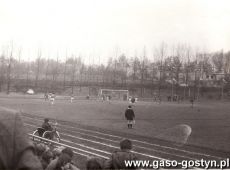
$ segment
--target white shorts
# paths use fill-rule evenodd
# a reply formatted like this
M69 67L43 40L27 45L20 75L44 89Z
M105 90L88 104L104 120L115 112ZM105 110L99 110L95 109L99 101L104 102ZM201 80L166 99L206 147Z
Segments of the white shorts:
M135 124L135 120L127 120L127 124Z

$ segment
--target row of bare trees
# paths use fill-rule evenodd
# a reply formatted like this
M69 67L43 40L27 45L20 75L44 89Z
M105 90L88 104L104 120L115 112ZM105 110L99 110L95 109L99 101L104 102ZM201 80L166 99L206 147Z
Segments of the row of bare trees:
M17 55L12 54L14 49L13 44L9 49L7 53L3 51L0 57L0 92L5 88L8 94L12 86L23 86L25 89L31 87L36 89L39 88L43 91L48 91L57 87L63 89L70 87L73 94L73 88L77 85L82 86L92 84L105 87L108 86L116 88L120 87L124 88L128 88L131 86L138 86L142 91L144 87L148 87L152 89L152 92L156 92L160 94L163 87L167 84L171 84L171 93L174 94L174 88L182 84L183 84L185 94L187 89L190 85L197 89L200 80L205 79L205 76L214 73L224 73L229 76L230 70L230 52L223 53L223 50L214 53L200 52L192 52L191 48L180 46L168 52L166 47L163 43L159 48L154 50L153 57L147 57L145 46L142 55L138 56L128 57L123 53L109 58L107 64L94 64L88 65L83 62L84 57L72 55L61 56L57 54L56 59L43 57L42 50L38 50L37 56L35 61L25 61L21 59L22 54L20 49ZM226 77L226 81L228 81L228 77ZM66 60L61 61L63 58Z

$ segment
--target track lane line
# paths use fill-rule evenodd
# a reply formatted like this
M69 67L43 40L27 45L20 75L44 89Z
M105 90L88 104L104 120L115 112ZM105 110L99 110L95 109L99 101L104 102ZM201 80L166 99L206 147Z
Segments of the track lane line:
M94 143L102 145L113 148L120 149L119 147L103 143L96 141L91 140L78 137L72 135L59 132L61 134L65 136L67 136L78 139L83 140ZM147 157L154 158L152 159L165 160L169 160L164 158L151 155L138 152L134 151L130 151L136 154L141 155ZM37 127L36 126L28 124L26 124L33 127Z
M144 144L158 147L162 148L169 149L181 152L188 153L188 154L204 156L209 157L220 159L227 159L225 158L220 157L207 154L196 152L189 151L181 149L179 149L171 147L155 144L150 143L143 141L132 139L130 140L135 141L136 141L136 142ZM119 136L114 135L110 135L110 134L103 133L96 131L83 129L81 128L77 128L70 126L59 124L59 126L67 127L75 129L80 129L80 130L89 132L99 134L106 136L110 136L115 137L122 139L124 138ZM24 116L24 117L34 120L33 118L26 116ZM36 118L35 119L39 121L43 121L43 120ZM74 131L68 130L68 131L76 133L76 132ZM143 148L147 148L147 147L139 146L142 147ZM82 132L77 132L77 133L81 133ZM138 145L134 145L137 146L139 147ZM105 139L108 140L110 139ZM159 151L162 152L164 151ZM156 151L158 151L157 149ZM170 154L169 152L168 154ZM195 159L194 157L193 159Z

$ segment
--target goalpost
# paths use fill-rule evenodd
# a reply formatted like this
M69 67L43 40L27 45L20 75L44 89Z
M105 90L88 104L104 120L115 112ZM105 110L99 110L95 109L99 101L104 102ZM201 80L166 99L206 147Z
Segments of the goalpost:
M99 93L99 97L103 100L120 100L127 101L129 98L129 91L127 90L123 90L107 89L100 89Z

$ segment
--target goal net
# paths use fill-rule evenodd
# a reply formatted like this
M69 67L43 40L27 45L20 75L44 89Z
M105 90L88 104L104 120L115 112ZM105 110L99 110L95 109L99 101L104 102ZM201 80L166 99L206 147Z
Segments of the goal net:
M123 90L107 89L100 89L99 93L99 97L103 100L120 100L127 101L129 98L129 91L127 90Z

